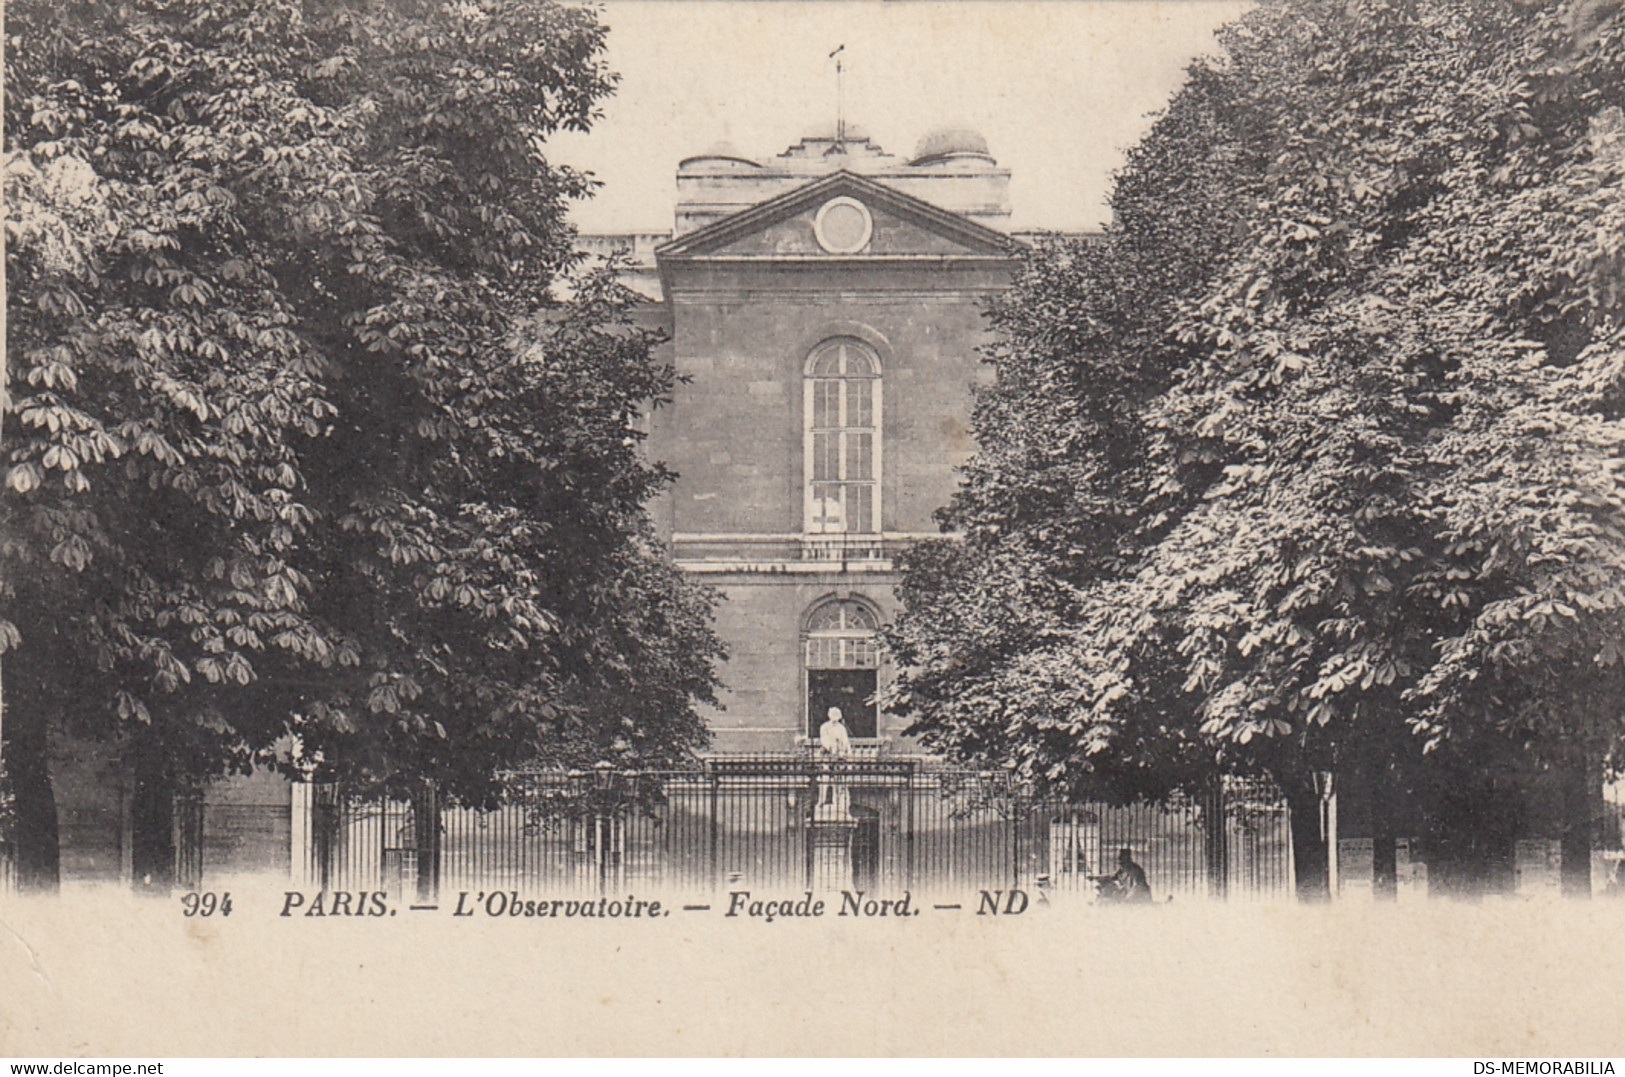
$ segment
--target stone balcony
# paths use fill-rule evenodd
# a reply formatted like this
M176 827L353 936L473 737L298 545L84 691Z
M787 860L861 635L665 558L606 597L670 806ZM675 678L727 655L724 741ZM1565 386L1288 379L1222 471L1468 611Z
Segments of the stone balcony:
M922 533L832 534L779 533L775 534L728 533L704 534L678 532L671 537L672 556L681 567L694 572L770 572L774 573L869 572L893 572L893 558L903 549L921 540L958 537L953 535Z

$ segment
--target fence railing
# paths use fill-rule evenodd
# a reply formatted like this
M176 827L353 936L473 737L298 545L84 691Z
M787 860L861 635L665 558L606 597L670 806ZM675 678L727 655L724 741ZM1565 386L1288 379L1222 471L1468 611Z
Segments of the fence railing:
M295 866L309 884L332 889L384 891L427 899L442 891L508 889L557 892L706 891L738 886L938 892L1014 887L1088 892L1092 877L1115 871L1118 850L1127 847L1146 870L1154 895L1286 895L1292 887L1288 814L1280 797L1267 784L1230 778L1204 795L1122 806L1069 802L1032 795L1007 775L958 769L918 760L832 760L783 758L715 759L691 771L518 772L508 777L506 802L492 811L443 804L427 792L407 802L352 799L333 786L308 787Z

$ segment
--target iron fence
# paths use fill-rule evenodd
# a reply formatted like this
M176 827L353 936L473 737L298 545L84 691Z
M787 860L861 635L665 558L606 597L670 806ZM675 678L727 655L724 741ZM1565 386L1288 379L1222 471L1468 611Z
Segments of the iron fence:
M1287 895L1292 885L1288 816L1282 799L1265 783L1228 778L1205 796L1120 806L1034 797L1006 774L970 771L916 760L844 760L780 758L710 760L696 769L664 771L522 772L507 776L505 802L492 811L442 804L428 791L408 801L352 799L330 785L311 788L301 870L311 884L334 890L379 891L427 900L442 891L506 889L617 894L779 886L823 890L947 892L1012 887L1090 893L1093 877L1115 871L1119 848L1129 848L1147 873L1154 895Z

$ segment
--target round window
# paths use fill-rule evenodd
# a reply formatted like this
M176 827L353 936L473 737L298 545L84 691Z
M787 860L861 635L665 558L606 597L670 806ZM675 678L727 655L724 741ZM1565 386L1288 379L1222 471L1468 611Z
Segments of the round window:
M814 228L817 241L826 252L837 254L857 253L869 244L872 233L873 223L869 212L863 204L849 197L838 197L824 204L815 218Z

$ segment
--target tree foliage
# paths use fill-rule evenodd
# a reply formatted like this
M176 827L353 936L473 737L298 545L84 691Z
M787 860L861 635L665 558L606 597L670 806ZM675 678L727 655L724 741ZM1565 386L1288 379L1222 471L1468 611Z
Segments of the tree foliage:
M1337 2L1275 0L1223 31L1224 59L1200 63L1118 177L1113 224L1099 243L1042 246L996 316L998 385L980 399L976 430L983 447L945 521L966 539L919 552L904 587L911 606L894 640L905 669L896 698L933 744L997 757L1045 780L1145 793L1214 767L1268 770L1291 792L1369 750L1410 773L1484 773L1491 761L1524 757L1567 768L1619 767L1625 598L1622 287L1625 277L1625 19L1615 4Z
M590 9L544 1L208 0L63 5L25 0L8 8L5 173L8 303L0 648L5 655L8 742L49 721L91 736L135 734L160 743L178 777L244 766L280 741L285 762L387 786L432 777L454 796L485 798L494 768L528 760L667 759L704 741L694 704L712 697L709 595L684 582L653 543L642 505L669 477L640 456L637 416L673 386L608 273L575 272L565 210L592 182L544 156L552 132L589 127L615 80L601 60L605 29ZM23 749L10 744L9 767L20 790Z

